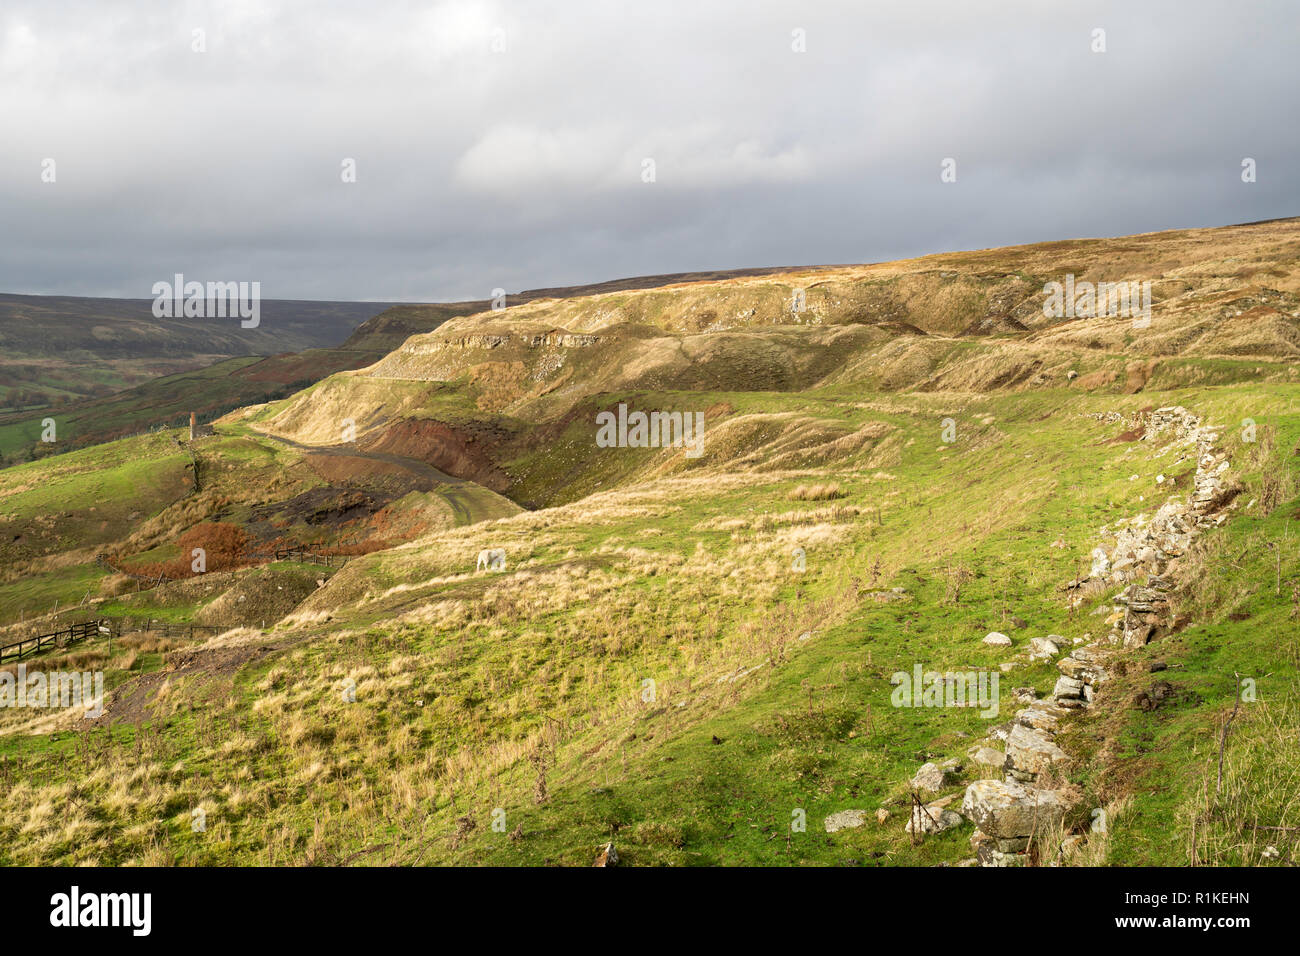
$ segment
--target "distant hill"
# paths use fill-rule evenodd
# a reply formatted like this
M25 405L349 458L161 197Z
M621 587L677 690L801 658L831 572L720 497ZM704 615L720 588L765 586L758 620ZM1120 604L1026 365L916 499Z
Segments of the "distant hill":
M80 400L49 409L0 415L0 465L103 442L162 426L186 424L192 411L204 422L244 405L257 404L288 395L336 372L368 366L383 355L379 352L333 349L313 349L267 357L236 356L203 367L154 378L105 397ZM56 447L39 441L45 418L54 418L61 443Z

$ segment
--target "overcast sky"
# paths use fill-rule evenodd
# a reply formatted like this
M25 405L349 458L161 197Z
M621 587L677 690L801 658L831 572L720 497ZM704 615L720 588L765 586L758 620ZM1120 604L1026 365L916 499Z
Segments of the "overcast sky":
M5 0L0 5L0 291L145 297L158 279L260 280L264 298L443 300L654 273L760 266L881 261L929 252L1238 222L1300 214L1299 3L1238 0L1160 2L777 0L455 0L412 2ZM1257 160L1257 183L1242 183L1242 158ZM941 183L941 162L956 159L957 182ZM342 163L356 160L356 183L342 182ZM1093 52L1095 28L1104 29L1105 53ZM654 182L643 182L644 160L654 160ZM55 182L41 181L52 158Z

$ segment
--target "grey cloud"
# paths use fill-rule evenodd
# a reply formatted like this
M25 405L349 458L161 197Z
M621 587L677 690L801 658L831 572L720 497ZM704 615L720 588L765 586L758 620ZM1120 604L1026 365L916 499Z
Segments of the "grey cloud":
M260 280L268 297L384 299L479 298L497 286L516 289L682 270L888 259L950 249L1226 223L1295 214L1298 132L1290 117L1299 69L1293 51L1300 9L1283 2L1039 3L662 2L651 4L453 0L430 3L139 3L7 0L0 14L0 290L145 296L153 281L172 274ZM1259 182L1242 184L1239 163L1247 155L1259 161ZM958 183L940 184L939 163L957 159ZM359 182L339 181L344 157L357 159ZM44 157L57 160L58 183L39 182ZM1107 53L1089 52L1090 33L1106 29ZM207 53L191 52L193 29L205 29ZM645 157L656 160L656 182L640 181ZM807 53L790 49L795 28L806 32Z

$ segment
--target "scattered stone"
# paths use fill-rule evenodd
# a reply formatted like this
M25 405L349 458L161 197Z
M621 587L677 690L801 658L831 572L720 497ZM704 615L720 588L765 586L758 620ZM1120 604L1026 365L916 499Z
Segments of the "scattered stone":
M1030 660L1052 660L1060 653L1060 646L1050 638L1032 638L1029 643Z
M1174 688L1168 681L1158 681L1153 684L1147 690L1136 695L1133 700L1133 706L1144 711L1153 711L1174 695Z
M1101 547L1092 550L1092 563L1089 574L1089 578L1102 578L1106 576L1109 571L1111 566L1107 554Z
M864 825L866 821L866 811L859 809L849 809L832 814L824 819L824 830L829 833L834 833L844 829L855 829ZM877 811L877 819L880 819L879 813L883 811Z
M988 634L983 640L984 644L992 646L1000 646L1007 647L1012 646L1012 642L1011 638L1004 634L995 631Z
M600 851L593 866L596 867L612 867L617 866L619 859L618 855L613 843L611 842L604 845Z
M888 590L880 590L865 592L864 596L880 603L890 603L907 600L909 596L905 588L899 587L895 587Z
M1010 721L996 726L990 729L989 738L999 741L1005 741L1015 725L1015 721Z
M908 833L934 834L941 833L965 822L964 818L956 812L932 804L924 806L913 806L909 820L904 831Z
M1028 865L1028 855L1023 853L1015 853L1011 854L999 852L991 843L983 846L978 857L981 867L1022 867Z
M1012 727L1008 729L1008 737L1015 726L1023 726L1053 734L1058 731L1060 723L1066 712L1054 701L1043 700L1035 702L1017 713Z
M875 816L878 823L883 824L890 816L890 811L882 807L877 809Z
M938 792L951 783L961 768L956 762L950 760L938 765L930 761L920 767L912 779L911 784L913 789L932 792Z
M1080 680L1063 675L1057 679L1052 694L1054 698L1078 698L1082 696L1084 683ZM1062 706L1067 706L1062 702Z

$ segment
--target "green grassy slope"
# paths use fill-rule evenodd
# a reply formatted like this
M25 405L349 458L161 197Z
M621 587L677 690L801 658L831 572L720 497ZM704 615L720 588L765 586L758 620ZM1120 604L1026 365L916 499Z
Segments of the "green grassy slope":
M1002 774L967 758L1031 697L1050 693L1058 668L1027 658L1029 639L1057 634L1070 647L1106 636L1116 594L1089 585L1076 609L1066 599L1109 527L1143 520L1187 487L1197 465L1171 437L1142 438L1151 409L1178 404L1219 427L1233 493L1225 525L1206 532L1171 568L1174 628L1152 644L1120 655L1094 706L1069 718L1059 738L1071 757L1054 781L1078 797L1065 828L1087 841L1068 863L1281 865L1296 860L1299 566L1292 525L1300 510L1300 222L1293 221L960 253L907 262L589 289L589 295L525 297L502 313L395 312L365 334L411 337L369 368L340 372L290 397L229 414L196 449L204 490L169 505L157 490L117 544L134 561L174 557L178 531L208 520L236 523L262 542L363 543L336 573L298 580L245 574L214 598L199 583L112 603L178 616L264 602L280 613L198 645L86 650L116 688L106 716L91 728L67 714L0 713L0 863L588 863L609 839L627 864L958 864L973 858L970 823L915 842L905 831L912 774L927 760L965 764L939 795L957 800L972 779ZM1151 278L1156 303L1150 327L1120 315L1061 321L1042 315L1042 284L1067 273L1097 281ZM596 415L618 406L704 414L704 450L598 447ZM891 676L918 667L998 676L999 709L893 706ZM83 569L89 530L27 561L14 586ZM62 457L0 474L0 513L36 489ZM863 813L862 826L828 834L822 821L846 809ZM482 549L505 551L503 571L477 569ZM1035 861L1054 862L1059 840L1044 838ZM1010 649L981 642L994 629L1012 637ZM104 451L125 469L129 440ZM1090 832L1093 810L1106 811L1108 832Z
M1005 396L709 396L880 429L879 437L844 455L791 468L677 472L563 507L434 533L418 542L354 560L269 636L248 638L272 653L234 668L172 673L143 727L92 732L102 749L87 771L67 767L68 736L6 737L3 747L29 774L0 804L10 861L287 862L350 860L409 862L589 863L598 844L612 837L629 863L952 863L970 856L967 826L914 846L903 830L908 777L927 758L962 757L992 723L972 710L891 708L889 676L896 670L1014 666L1002 686L1050 689L1056 669L979 643L988 629L1006 630L1018 645L1049 632L1074 638L1103 630L1090 605L1070 615L1057 586L1076 575L1102 525L1158 505L1162 447L1114 440L1126 427L1091 415L1138 413L1151 399L1047 392ZM1108 851L1115 862L1171 862L1183 844L1223 706L1226 667L1257 676L1261 702L1277 707L1296 678L1288 604L1234 622L1242 588L1207 593L1191 580L1188 594L1203 621L1144 653L1165 657L1190 696L1154 713L1102 709L1080 721L1079 739L1100 733L1092 721L1120 720L1120 742L1154 739L1138 754L1083 751L1069 772L1093 807L1130 801L1116 817ZM1236 520L1204 539L1208 556L1225 548L1265 604L1276 573L1272 551L1233 544L1281 533L1297 505L1293 387L1244 385L1160 395L1225 423L1249 411L1261 427L1258 447L1234 447L1246 485ZM828 836L820 821L834 810L887 808L886 822ZM1296 826L1295 807L1263 794L1251 796L1258 826ZM472 572L475 553L487 545L506 548L510 563L502 575ZM799 484L838 482L841 498L812 502L790 497ZM205 835L189 830L189 809L202 804L210 816ZM1239 719L1240 760L1261 740ZM957 419L957 442L940 441L942 416ZM807 572L790 571L792 548L806 548ZM879 601L871 594L902 586L906 601ZM1288 552L1280 570L1285 583L1299 571ZM64 795L74 784L86 812L71 808ZM806 813L806 832L789 828L797 810ZM1252 776L1243 769L1230 785L1249 789ZM492 829L495 809L505 811L505 832ZM356 704L342 699L347 680L355 681ZM127 763L132 783L108 772Z

